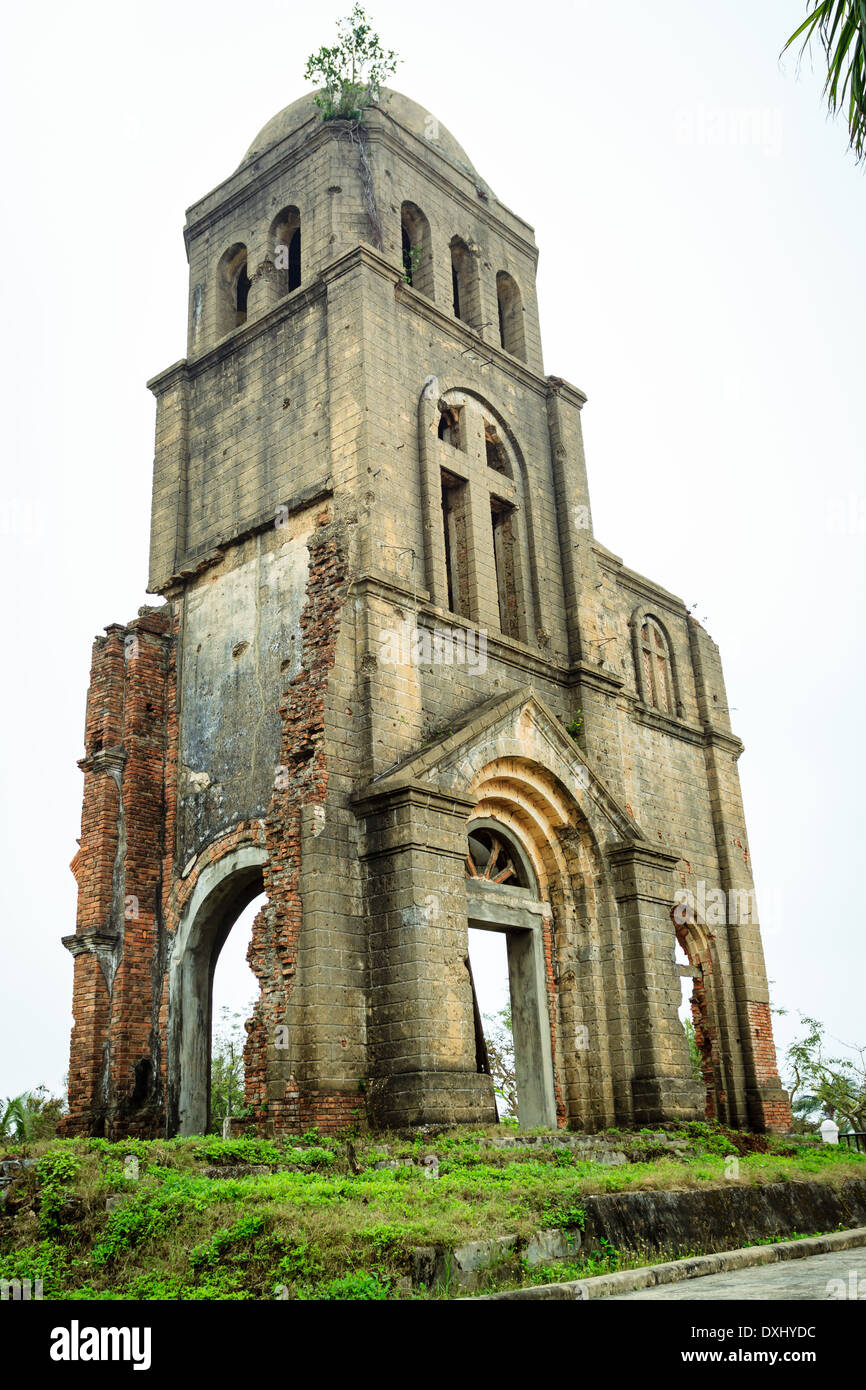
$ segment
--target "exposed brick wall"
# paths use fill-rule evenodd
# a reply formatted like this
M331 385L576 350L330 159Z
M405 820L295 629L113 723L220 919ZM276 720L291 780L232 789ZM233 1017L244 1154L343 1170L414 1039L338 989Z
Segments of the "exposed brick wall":
M171 641L168 645L165 706L164 814L163 855L157 929L161 940L156 944L168 950L168 907L171 901L175 869L175 841L178 805L179 735L178 700L178 643L180 616L176 605L171 616ZM169 981L160 950L161 974L158 1029L161 1046L158 1061L158 1101L163 1108L168 1082L168 1060L165 1042L167 1032ZM164 1108L159 1118L164 1124ZM171 927L176 926L176 920L172 920Z
M756 1075L759 1086L768 1088L762 1096L762 1107L764 1122L768 1129L785 1131L790 1128L792 1116L788 1097L785 1092L778 1089L777 1063L769 1003L750 1001L747 1005L747 1014L751 1033Z
M309 542L311 558L305 607L301 617L302 667L289 686L279 707L282 723L280 759L265 828L268 861L263 871L268 903L256 916L247 958L261 985L261 994L247 1027L248 1040L244 1052L246 1099L259 1121L276 1131L298 1132L315 1125L331 1131L345 1124L357 1124L362 1097L316 1092L301 1095L295 1078L274 1079L273 1055L277 1028L284 1024L286 1003L293 986L302 912L299 884L301 864L301 807L326 802L328 777L325 747L327 690L347 587L347 560L338 530L326 509L316 519L316 528Z
M94 644L85 725L86 756L81 763L85 780L80 847L71 865L79 886L76 934L66 941L75 956L69 1083L69 1111L64 1132L148 1133L159 1123L159 1026L158 1007L159 971L154 972L154 948L162 871L169 617L162 611L146 610L126 628L114 624Z

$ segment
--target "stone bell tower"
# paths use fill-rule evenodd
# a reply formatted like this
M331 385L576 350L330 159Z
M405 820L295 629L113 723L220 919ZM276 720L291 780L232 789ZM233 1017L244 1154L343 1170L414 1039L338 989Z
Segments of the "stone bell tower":
M785 1125L736 763L718 650L680 600L629 568L593 536L581 437L582 392L543 371L531 227L501 204L439 121L405 97L385 91L362 125L323 119L307 96L268 123L233 175L189 209L185 237L190 269L188 354L149 383L157 401L149 589L164 601L95 640L87 709L77 931L63 940L76 959L68 1132L153 1135L203 1131L208 1121L211 986L217 956L241 909L264 891L248 957L260 985L245 1052L247 1099L263 1132L495 1120L494 1098L467 952L468 927L503 932L507 942L521 1123L588 1129L708 1115L753 1128ZM678 1014L681 973L690 976L702 1075L695 1079Z

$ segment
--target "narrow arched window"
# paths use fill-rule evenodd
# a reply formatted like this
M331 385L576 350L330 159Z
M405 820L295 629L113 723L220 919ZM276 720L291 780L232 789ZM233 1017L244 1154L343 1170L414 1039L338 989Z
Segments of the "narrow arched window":
M452 275L452 285L453 307L455 317L472 326L476 324L478 317L478 275L476 261L465 242L455 235L450 244Z
M406 201L401 206L401 234L402 258L405 282L432 301L434 297L433 289L432 246L429 222L423 212L413 203Z
M499 271L496 278L500 343L503 349L514 356L525 361L526 357L525 346L524 318L521 294L516 282L507 272Z
M469 583L468 554L469 519L469 490L465 481L441 469L441 484L442 515L448 607L450 611L466 617L472 617L472 602Z
M301 283L301 226L299 210L294 205L282 210L272 223L270 239L273 250L274 265L277 278L277 293L281 296L299 287Z
M244 244L236 243L223 254L219 264L217 276L217 329L220 337L245 322L247 317L247 303L250 284L247 266L247 250Z
M514 506L491 495L491 517L493 544L494 567L501 633L518 640L520 635L514 525L515 513Z
M657 622L652 617L645 617L640 628L640 648L644 702L663 713L675 715L676 709L674 697L670 651L667 637Z

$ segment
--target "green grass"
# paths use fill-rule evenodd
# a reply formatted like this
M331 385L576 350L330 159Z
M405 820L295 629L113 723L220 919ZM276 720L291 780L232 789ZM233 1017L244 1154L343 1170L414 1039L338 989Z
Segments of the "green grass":
M524 1241L535 1230L559 1226L583 1227L586 1197L592 1193L727 1186L726 1167L736 1146L727 1134L711 1126L689 1126L671 1133L689 1146L683 1155L654 1150L658 1132L615 1135L617 1147L658 1155L613 1168L586 1161L559 1145L491 1148L483 1139L502 1130L459 1130L437 1135L355 1137L352 1144L361 1173L354 1173L346 1144L311 1133L290 1142L206 1137L160 1141L57 1140L34 1147L39 1162L12 1185L7 1208L0 1210L0 1278L42 1278L45 1299L377 1299L407 1297L413 1250L419 1246L449 1246L514 1232ZM851 1176L866 1176L866 1157L825 1146L768 1139L765 1151L738 1157L740 1184L811 1178L837 1183ZM675 1257L671 1253L600 1250L560 1266L529 1270L517 1252L490 1275L490 1287L573 1278ZM419 1165L373 1170L381 1158L422 1157L429 1151L440 1155L440 1179L430 1180ZM267 1164L266 1174L213 1179L202 1170L244 1164ZM138 1179L129 1175L125 1161L129 1154L138 1158Z

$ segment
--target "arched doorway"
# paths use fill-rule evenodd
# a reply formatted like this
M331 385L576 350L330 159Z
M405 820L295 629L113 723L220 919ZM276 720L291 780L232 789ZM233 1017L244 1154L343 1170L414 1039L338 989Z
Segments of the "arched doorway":
M211 1040L209 1132L221 1134L226 1119L246 1114L246 1096L244 1055L247 1042L246 1025L252 1017L261 993L261 982L252 967L250 957L257 914L269 901L263 892L253 899L237 916L214 963L211 993Z
M244 908L263 891L262 867L267 857L265 849L250 845L238 848L204 868L183 910L173 944L169 976L167 1133L185 1135L206 1133L209 1119L212 992L214 968L225 940Z
M484 818L470 822L466 863L467 922L470 930L505 934L518 1118L521 1128L556 1127L556 1111L544 952L544 924L551 908L539 898L537 881L529 856L518 840L497 821ZM476 1020L481 1015L476 1002Z
M705 927L698 923L693 912L684 913L675 907L673 915L676 943L675 954L683 986L681 1015L690 1017L700 1065L700 1079L706 1091L705 1118L727 1123L727 1101L717 1041L718 1031L712 994L713 963L710 937Z

